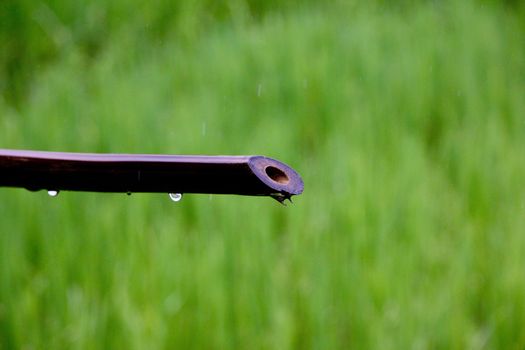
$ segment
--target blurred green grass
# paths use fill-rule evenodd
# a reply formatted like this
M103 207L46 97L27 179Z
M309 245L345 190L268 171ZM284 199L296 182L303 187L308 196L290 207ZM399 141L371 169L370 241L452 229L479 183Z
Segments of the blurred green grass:
M303 175L306 190L288 209L261 198L186 195L181 203L171 203L167 196L65 193L52 200L46 194L6 188L0 191L0 348L461 348L523 348L525 315L525 188L525 27L519 2L430 2L360 3L244 2L157 2L67 3L59 0L43 3L4 1L0 17L1 49L0 147L65 151L194 154L264 154L287 162Z

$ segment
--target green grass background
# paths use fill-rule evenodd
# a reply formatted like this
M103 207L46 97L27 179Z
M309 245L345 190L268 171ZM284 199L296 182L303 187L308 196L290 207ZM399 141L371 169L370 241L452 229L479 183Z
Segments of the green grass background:
M58 199L18 189L0 189L0 349L147 349L151 348L338 349L438 349L525 348L525 10L519 1L399 1L349 2L207 1L20 1L4 0L0 5L0 148L66 151L189 154L262 154L282 160L302 173L306 191L286 208L267 198L187 195L177 204L160 194L61 193Z

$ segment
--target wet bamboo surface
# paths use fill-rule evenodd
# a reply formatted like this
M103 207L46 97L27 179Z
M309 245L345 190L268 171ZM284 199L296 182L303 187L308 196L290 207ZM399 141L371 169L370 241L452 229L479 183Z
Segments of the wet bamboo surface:
M50 152L0 149L0 186L25 188L29 190L113 192L133 193L138 192L189 193L224 194L258 196L271 196L280 201L302 193L304 186L300 175L287 165L274 159L261 156L215 156L191 155L102 154Z

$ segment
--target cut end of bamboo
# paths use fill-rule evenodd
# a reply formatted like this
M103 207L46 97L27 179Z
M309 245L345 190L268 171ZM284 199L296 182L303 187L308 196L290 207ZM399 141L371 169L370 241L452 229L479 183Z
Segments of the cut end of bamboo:
M281 202L286 199L290 199L292 195L298 195L302 193L304 189L304 184L299 174L289 166L281 162L274 159L262 156L254 156L249 159L249 165L254 174L267 186L272 190L272 197Z

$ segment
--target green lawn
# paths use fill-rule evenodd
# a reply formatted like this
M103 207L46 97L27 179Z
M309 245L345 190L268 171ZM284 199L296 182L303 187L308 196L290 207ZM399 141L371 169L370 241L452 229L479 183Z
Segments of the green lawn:
M7 2L0 31L0 59L0 148L65 151L188 154L262 154L287 162L303 176L306 191L286 208L269 198L187 195L177 204L160 194L108 194L63 192L56 198L19 189L0 188L0 349L144 349L159 348L328 349L525 348L525 12L518 4L485 2L399 2L365 6L354 3L313 4L233 1L220 6L206 0L190 5L157 1L139 7L138 1L84 4L55 1L45 4Z

